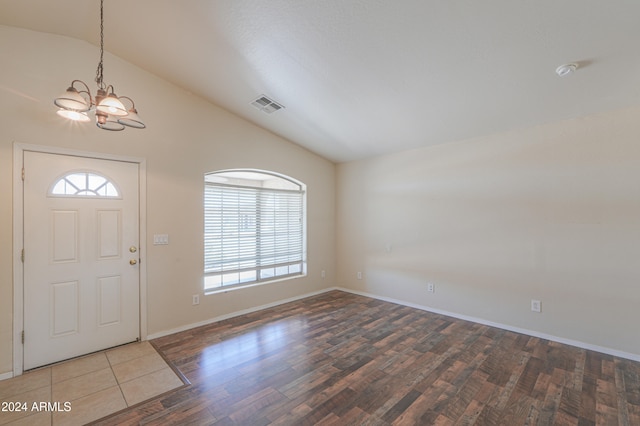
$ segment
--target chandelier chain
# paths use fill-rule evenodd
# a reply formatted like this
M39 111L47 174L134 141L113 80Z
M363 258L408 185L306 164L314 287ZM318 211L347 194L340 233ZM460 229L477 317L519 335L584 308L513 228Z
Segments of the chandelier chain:
M103 76L103 65L104 43L104 30L103 7L103 0L100 0L100 60L96 72L96 82L100 88L104 89Z

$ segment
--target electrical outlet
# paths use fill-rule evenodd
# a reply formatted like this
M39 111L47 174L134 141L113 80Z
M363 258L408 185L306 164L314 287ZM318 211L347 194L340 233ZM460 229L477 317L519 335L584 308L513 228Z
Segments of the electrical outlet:
M326 276L325 270L322 270L321 273L321 277L323 280Z
M360 280L362 279L362 272L358 271L357 274L357 279Z
M541 301L532 299L531 302L531 311L539 313L541 312Z
M434 283L427 283L427 291L431 293L434 293L435 291L435 287Z
M199 295L195 294L197 295L193 295L192 300L192 305L199 305Z

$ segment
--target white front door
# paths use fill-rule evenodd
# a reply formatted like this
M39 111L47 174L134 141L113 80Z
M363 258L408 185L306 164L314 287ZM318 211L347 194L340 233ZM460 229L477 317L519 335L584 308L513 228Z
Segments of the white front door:
M135 163L29 151L24 151L24 364L25 370L137 340L140 336L139 315L139 165Z

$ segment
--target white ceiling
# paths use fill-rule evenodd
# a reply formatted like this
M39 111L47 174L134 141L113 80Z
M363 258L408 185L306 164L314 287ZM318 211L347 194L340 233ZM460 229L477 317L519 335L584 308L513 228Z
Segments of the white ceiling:
M515 129L640 104L640 2L636 0L452 0L106 0L105 5L105 50L336 162L340 162ZM99 0L0 0L0 24L75 37L97 45L99 40ZM287 108L268 116L249 104L263 93ZM554 74L557 66L569 62L579 62L579 71L563 79ZM105 63L105 78L108 82L108 63ZM145 105L137 105L143 117Z

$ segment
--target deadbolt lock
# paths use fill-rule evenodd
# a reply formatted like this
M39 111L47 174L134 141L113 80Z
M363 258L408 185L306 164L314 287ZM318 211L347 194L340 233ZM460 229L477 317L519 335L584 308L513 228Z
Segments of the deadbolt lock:
M137 252L137 248L135 246L131 246L129 249L130 252L133 253Z

